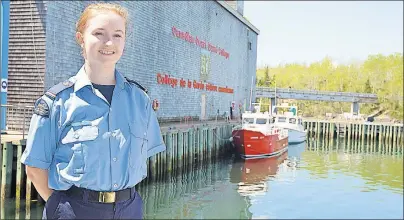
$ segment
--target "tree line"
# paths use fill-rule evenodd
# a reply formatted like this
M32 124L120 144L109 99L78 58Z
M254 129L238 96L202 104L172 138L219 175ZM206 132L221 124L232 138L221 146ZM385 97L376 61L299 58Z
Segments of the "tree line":
M346 64L334 65L332 59L327 57L320 61L308 65L299 63L283 64L273 67L267 66L257 70L257 86L298 89L309 90L367 93L372 93L377 95L379 102L375 104L360 104L360 113L367 115L379 110L383 110L387 116L403 121L403 56L400 52L388 55L376 54L378 55L369 55L365 62ZM351 103L329 102L294 100L293 103L297 105L300 113L306 116L322 116L326 113L333 113L340 114L344 112L350 112ZM262 100L264 109L269 100Z

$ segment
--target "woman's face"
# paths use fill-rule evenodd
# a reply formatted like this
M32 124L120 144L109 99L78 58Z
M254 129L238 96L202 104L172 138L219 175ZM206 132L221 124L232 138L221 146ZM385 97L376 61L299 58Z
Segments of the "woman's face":
M88 20L83 34L77 32L77 36L81 45L83 49L83 54L85 59L91 63L95 63L104 65L116 64L122 55L125 43L125 19L119 15L113 12L109 11L100 12L95 15Z

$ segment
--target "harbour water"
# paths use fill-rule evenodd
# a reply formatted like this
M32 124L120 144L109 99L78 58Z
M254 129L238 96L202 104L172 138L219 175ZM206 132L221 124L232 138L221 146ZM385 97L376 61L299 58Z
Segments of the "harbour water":
M193 169L173 175L168 179L163 179L141 185L138 190L144 201L144 218L149 219L191 219L218 218L237 219L310 218L314 219L323 218L403 218L403 155L391 155L374 152L353 152L341 146L342 141L334 141L332 146L323 147L320 141L309 140L305 143L289 146L287 153L276 158L244 161L238 159L232 154L213 161L196 164ZM34 202L26 213L23 200L19 211L15 209L15 200L8 200L2 208L2 217L9 218L40 218L42 213L43 205Z

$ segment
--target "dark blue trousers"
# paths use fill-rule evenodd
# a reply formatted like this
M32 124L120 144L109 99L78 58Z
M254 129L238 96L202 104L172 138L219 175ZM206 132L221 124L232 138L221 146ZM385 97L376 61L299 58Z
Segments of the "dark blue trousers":
M62 191L54 191L47 201L43 213L43 219L142 219L143 215L143 204L142 199L139 194L135 190L134 195L131 199L114 203L102 203L89 201L87 192L83 193L82 197L71 197Z

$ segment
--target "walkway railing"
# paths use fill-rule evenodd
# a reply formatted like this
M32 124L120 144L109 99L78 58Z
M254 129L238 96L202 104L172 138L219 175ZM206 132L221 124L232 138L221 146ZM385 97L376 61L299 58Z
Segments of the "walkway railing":
M18 131L22 133L23 137L24 140L25 138L25 134L28 133L29 126L30 120L32 116L34 107L33 105L13 105L8 104L4 105L1 105L1 112L6 112L6 131Z

